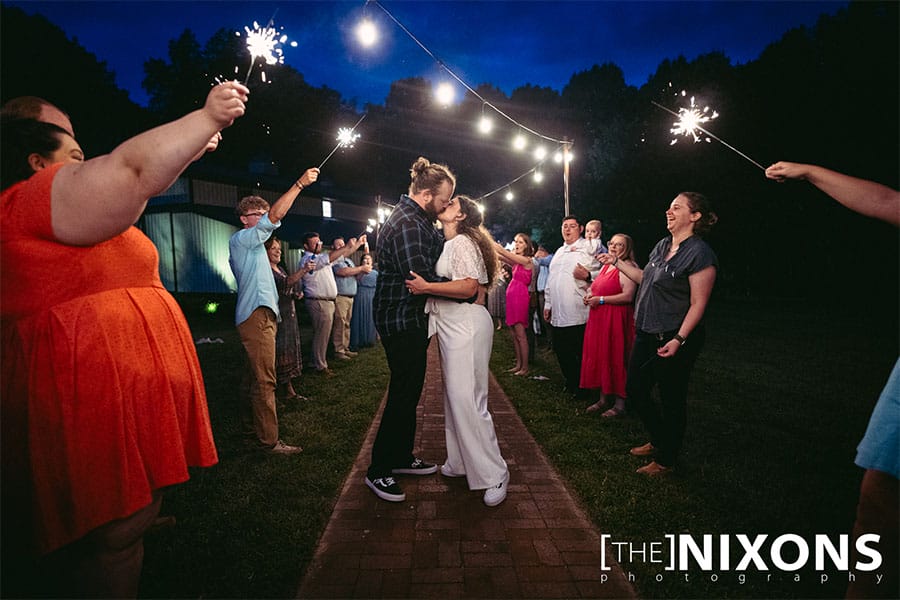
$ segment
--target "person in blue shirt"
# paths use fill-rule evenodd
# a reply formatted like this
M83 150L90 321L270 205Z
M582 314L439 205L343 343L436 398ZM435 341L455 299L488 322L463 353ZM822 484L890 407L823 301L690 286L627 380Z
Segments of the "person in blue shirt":
M229 239L229 263L238 285L236 325L249 362L244 375L250 378L250 403L254 432L262 448L273 454L295 454L302 451L301 447L286 444L279 439L276 403L276 343L277 323L280 319L277 290L264 244L278 227L302 190L318 180L319 168L310 168L270 207L267 201L258 196L248 196L241 199L235 210L244 227Z

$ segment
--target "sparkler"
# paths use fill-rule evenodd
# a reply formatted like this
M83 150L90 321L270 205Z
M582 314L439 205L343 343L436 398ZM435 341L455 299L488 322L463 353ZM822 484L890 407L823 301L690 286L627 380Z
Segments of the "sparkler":
M694 97L691 97L689 110L681 107L677 113L668 108L654 101L650 102L657 107L673 115L678 118L670 132L675 135L692 136L695 143L705 140L697 132L701 132L706 135L705 141L709 142L711 137L764 171L765 167L734 147L704 128L702 125L720 116L716 111L710 111L709 106L700 109L696 106ZM672 140L670 145L678 142L677 137Z
M321 163L318 168L321 169L330 158L339 148L346 147L352 147L360 136L355 130L366 116L367 113L364 113L352 128L340 128L337 137L337 144Z
M279 35L278 31L274 28L274 15L266 27L262 27L254 21L252 31L249 26L244 26L247 48L251 56L250 66L245 77L244 86L247 83L257 58L263 58L268 65L282 64L284 59L282 45L288 41L288 36L284 34ZM298 43L291 41L290 45L295 48ZM261 78L265 81L267 80L264 71ZM240 31L236 33L237 37L241 35Z

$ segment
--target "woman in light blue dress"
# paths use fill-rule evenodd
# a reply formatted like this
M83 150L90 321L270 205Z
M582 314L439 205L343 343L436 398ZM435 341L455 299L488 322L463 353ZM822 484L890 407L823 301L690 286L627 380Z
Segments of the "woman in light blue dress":
M374 346L376 339L376 333L373 316L373 301L378 275L378 271L373 268L371 272L357 275L357 294L353 304L350 327L350 341L349 346L351 351L357 351L361 348ZM361 257L361 264L372 266L373 262L371 254L367 253Z

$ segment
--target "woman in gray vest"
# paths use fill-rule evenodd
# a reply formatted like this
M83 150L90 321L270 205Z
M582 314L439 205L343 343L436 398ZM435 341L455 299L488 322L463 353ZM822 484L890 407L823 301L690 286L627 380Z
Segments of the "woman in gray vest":
M644 269L626 263L609 254L601 254L598 258L603 264L612 264L628 277L640 285L635 308L636 338L629 364L626 388L627 394L650 435L650 442L629 451L634 456L655 458L649 463L636 471L651 477L668 473L674 466L682 445L686 424L686 401L690 374L704 341L703 317L715 282L718 266L716 254L701 237L718 220L704 195L692 192L683 192L674 199L666 212L667 228L671 233L655 246ZM656 403L650 394L654 386L658 385L660 402Z

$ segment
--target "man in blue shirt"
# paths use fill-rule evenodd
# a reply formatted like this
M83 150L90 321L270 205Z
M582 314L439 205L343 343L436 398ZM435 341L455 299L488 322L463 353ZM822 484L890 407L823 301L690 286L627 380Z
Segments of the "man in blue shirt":
M332 333L332 341L334 346L335 358L342 360L348 360L356 356L356 352L350 350L350 330L354 299L357 293L357 277L369 273L372 269L371 265L364 265L356 266L348 256L344 256L332 262L332 268L337 288L337 296L335 300L335 308ZM336 251L346 247L343 237L336 237L331 244ZM365 244L365 235L360 238Z
M411 168L411 183L408 194L403 196L380 231L377 242L379 274L373 306L375 324L385 350L391 374L387 398L380 426L373 445L372 458L365 480L366 485L382 500L403 502L406 496L392 475L398 474L427 475L437 472L437 466L415 457L412 453L416 427L416 408L421 395L426 370L428 339L428 318L424 311L426 295L410 295L404 283L412 270L428 281L437 281L435 266L443 248L443 237L433 226L436 217L451 204L456 181L450 169L420 157Z
M273 454L294 454L302 451L301 447L284 444L279 438L275 393L276 388L275 345L277 323L280 319L277 292L272 271L264 244L278 227L302 189L316 182L320 169L310 168L270 208L266 200L258 196L246 196L238 204L235 211L244 227L229 239L229 263L238 285L238 296L236 312L236 324L249 361L246 373L251 379L250 396L254 431L262 447Z

